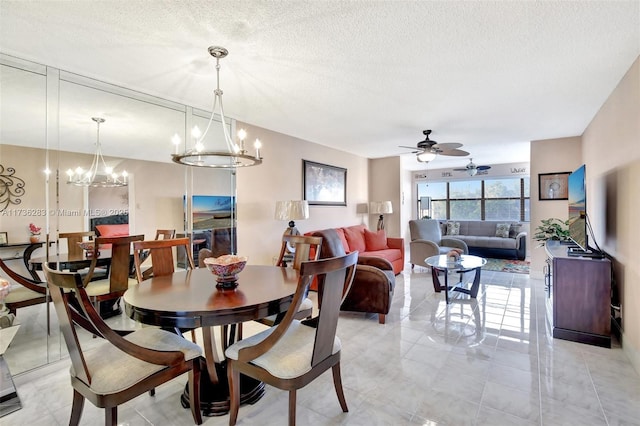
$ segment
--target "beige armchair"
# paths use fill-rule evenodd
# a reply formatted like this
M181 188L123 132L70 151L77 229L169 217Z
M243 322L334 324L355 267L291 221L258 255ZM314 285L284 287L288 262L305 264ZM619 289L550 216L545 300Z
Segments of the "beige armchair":
M425 259L429 257L441 254L445 254L453 248L458 248L463 250L465 255L469 253L467 245L464 241L450 237L442 237L441 228L439 221L432 219L425 219L421 220L413 220L409 221L410 235L410 261L412 269L417 265L427 267Z

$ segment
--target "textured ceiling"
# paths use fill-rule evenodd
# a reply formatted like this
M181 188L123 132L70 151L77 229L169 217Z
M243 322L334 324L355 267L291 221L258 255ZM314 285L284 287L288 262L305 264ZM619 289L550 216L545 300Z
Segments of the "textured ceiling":
M636 1L276 1L1 1L0 6L0 52L209 110L215 84L214 61L206 52L209 45L225 46L231 53L222 61L221 80L227 114L242 121L370 158L392 156L408 152L398 145L413 146L422 139L423 129L433 129L432 139L441 142L461 142L477 164L529 161L528 141L580 135L640 52L640 3ZM439 157L428 166L434 168L464 166L469 158ZM408 168L421 168L412 155L405 155Z

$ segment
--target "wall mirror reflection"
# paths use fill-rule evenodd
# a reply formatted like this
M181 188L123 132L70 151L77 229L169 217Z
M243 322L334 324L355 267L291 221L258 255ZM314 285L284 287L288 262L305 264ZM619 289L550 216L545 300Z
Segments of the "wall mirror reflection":
M191 143L190 129L196 124L202 130L208 125L210 114L184 105L1 54L0 89L1 102L0 165L13 167L26 183L26 191L19 205L11 204L9 208L30 209L38 214L29 217L0 211L0 231L8 233L9 243L27 242L29 238L28 225L34 223L42 228L43 246L30 253L33 258L45 258L46 240L50 240L48 256L64 255L69 249L58 237L60 233L95 230L97 221L109 224L125 217L129 233L142 234L153 240L158 229L175 229L177 234L192 236L195 256L202 247L236 253L235 171L186 167L171 162L171 154ZM60 359L66 355L54 311L49 312L49 334L45 304L18 309L16 317L20 327L4 357L12 373L17 374ZM99 137L105 162L115 169L128 171L128 186L116 188L94 188L69 184L67 171L78 167L89 168L95 153L98 132L93 117L103 117ZM0 249L0 254L7 264L26 276L30 276L22 257L23 248ZM221 122L214 119L206 140L223 148ZM210 208L194 207L193 201L200 196L225 201ZM136 326L123 317L108 319L127 326ZM235 122L224 123L230 133L235 133ZM172 141L177 134L182 143L176 147ZM202 215L214 218L211 222L201 221ZM36 277L43 278L42 272L35 271Z

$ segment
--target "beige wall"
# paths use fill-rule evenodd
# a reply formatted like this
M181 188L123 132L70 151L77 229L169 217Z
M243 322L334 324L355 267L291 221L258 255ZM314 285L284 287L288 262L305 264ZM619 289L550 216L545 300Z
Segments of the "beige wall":
M530 277L542 279L546 255L543 247L538 247L538 242L533 239L536 227L540 225L542 219L556 218L567 221L568 215L568 200L553 200L539 201L539 194L538 175L542 173L571 172L583 164L582 160L581 137L575 137L536 141L532 141L530 148L530 192L531 196L530 227L528 245L531 262Z
M401 237L402 211L403 213L402 198L400 159L399 157L386 157L388 158L373 159L369 160L369 199L372 201L392 201L393 213L385 215L385 231L388 237ZM371 214L367 216L372 230L376 230L379 215Z
M623 79L601 108L583 134L583 159L587 166L588 213L598 245L614 258L614 269L622 306L623 349L640 373L640 263L637 256L640 231L637 221L637 213L640 209L640 56L635 61Z
M302 159L347 168L347 206L310 206L310 219L296 221L296 226L301 233L322 229L363 223L363 214L357 214L357 205L368 202L368 177L369 171L367 159L279 133L238 122L238 127L244 127L248 134L248 141L258 137L263 143L262 153L264 160L261 166L237 169L238 232L238 253L249 257L251 264L270 264L274 261L273 257L278 255L282 234L288 223L274 219L275 203L279 200L301 200L303 196L302 167Z

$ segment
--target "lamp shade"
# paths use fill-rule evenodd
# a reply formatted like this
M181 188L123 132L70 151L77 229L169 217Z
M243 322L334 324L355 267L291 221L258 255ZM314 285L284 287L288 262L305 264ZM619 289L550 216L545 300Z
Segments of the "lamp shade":
M309 206L307 201L303 200L289 200L287 201L276 201L275 218L276 220L280 220L289 221L294 220L309 219Z
M391 201L378 201L374 202L370 202L369 207L369 213L372 214L389 214L393 213Z

